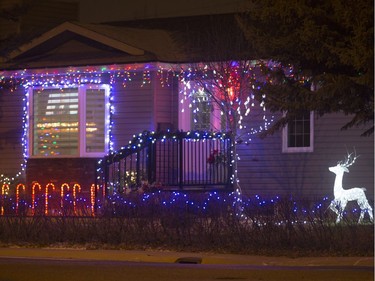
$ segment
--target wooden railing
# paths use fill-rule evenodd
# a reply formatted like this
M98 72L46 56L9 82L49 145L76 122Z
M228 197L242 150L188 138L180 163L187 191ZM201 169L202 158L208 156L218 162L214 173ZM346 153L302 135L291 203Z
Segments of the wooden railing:
M174 133L166 132L155 133L151 132L145 132L137 136L125 147L105 157L101 163L102 176L98 176L108 193L122 193L141 189L182 190L232 190L231 180L232 174L232 155L231 151L232 145L231 135L227 133L195 132L178 132Z

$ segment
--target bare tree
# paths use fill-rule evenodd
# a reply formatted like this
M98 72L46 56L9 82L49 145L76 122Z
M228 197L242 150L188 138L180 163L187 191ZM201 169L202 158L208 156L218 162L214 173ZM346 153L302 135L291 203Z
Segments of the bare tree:
M249 51L248 44L241 30L238 26L234 16L229 16L220 18L209 17L202 27L197 26L186 33L190 36L186 41L189 44L185 46L192 54L195 62L182 66L183 81L187 83L191 81L204 92L208 99L214 107L220 111L219 115L221 127L220 129L231 133L233 146L232 150L233 160L233 173L232 178L235 190L240 199L242 194L237 172L237 164L239 159L237 155L237 145L244 142L243 136L248 130L247 125L243 119L253 111L256 112L255 104L260 105L262 114L264 114L264 102L256 102L253 92L260 73L259 65L260 61L252 60Z

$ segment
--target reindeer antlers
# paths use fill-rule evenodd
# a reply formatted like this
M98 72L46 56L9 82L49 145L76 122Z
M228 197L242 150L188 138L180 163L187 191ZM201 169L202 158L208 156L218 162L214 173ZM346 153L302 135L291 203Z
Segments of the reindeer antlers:
M347 156L345 160L344 159L344 163L343 161L339 161L338 164L343 167L347 167L346 168L354 164L356 160L360 155L357 156L356 153L356 151L354 147L354 152L350 153L348 152L347 151ZM354 158L352 155L354 153Z

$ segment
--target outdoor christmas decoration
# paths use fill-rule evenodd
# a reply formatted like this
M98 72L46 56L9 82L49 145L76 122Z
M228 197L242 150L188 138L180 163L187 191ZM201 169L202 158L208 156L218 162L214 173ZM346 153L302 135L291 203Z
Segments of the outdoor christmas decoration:
M23 88L25 93L23 111L23 129L22 142L24 160L21 164L20 171L13 176L0 174L0 182L13 182L22 176L27 166L27 159L30 153L29 133L30 127L30 89L38 88L43 89L58 89L62 92L67 91L73 87L78 88L85 85L109 85L109 101L106 105L109 109L109 113L105 121L107 128L106 142L109 153L113 152L115 146L111 128L114 126L112 118L115 113L115 108L113 86L119 84L125 88L130 84L138 83L139 89L152 82L151 73L155 72L157 80L162 87L171 87L173 78L177 78L182 86L181 92L183 97L179 103L185 103L193 112L198 110L197 102L192 98L196 91L203 90L210 105L215 104L219 113L218 120L225 120L224 131L231 131L234 139L244 143L250 142L252 135L266 130L273 121L273 116L267 117L264 96L261 102L256 101L254 94L255 85L260 81L267 80L260 69L265 62L254 60L249 61L230 61L219 64L200 64L193 67L186 65L179 65L173 66L161 63L146 64L116 65L80 67L54 68L36 72L32 69L27 69L1 72L0 81L0 89L11 93ZM257 105L260 109L262 120L252 127L247 128L244 120ZM50 136L41 136L41 141L50 141ZM235 176L234 181L238 186L238 180ZM235 147L233 153L237 159ZM235 175L237 169L233 169ZM221 129L216 127L215 131Z
M344 172L349 173L348 167L354 164L358 156L354 155L353 157L351 152L346 158L345 161L341 161L335 166L329 167L329 171L330 171L336 175L334 186L334 198L329 206L329 208L337 214L336 224L340 222L343 216L344 211L348 202L352 201L356 201L359 206L361 210L359 219L358 224L362 222L366 211L370 218L371 222L373 222L373 211L366 197L365 192L366 189L364 188L355 187L350 189L344 189L342 183Z
M220 164L225 163L226 159L225 154L224 154L220 151L218 149L214 149L209 156L207 160L207 163L212 165L216 164Z

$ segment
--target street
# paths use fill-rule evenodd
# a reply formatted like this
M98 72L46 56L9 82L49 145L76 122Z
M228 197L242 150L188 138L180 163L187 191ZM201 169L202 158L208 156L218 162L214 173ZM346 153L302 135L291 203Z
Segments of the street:
M162 281L177 280L195 280L199 281L214 280L260 280L264 281L277 280L311 280L344 281L348 280L374 281L374 268L370 266L273 266L222 264L190 264L168 263L118 261L100 260L68 259L40 258L14 257L0 257L0 281L22 281L26 280L31 281L43 281L47 280L60 281L67 280L76 281L145 280Z

